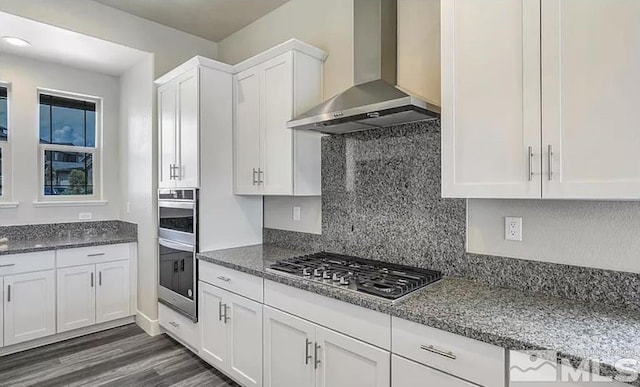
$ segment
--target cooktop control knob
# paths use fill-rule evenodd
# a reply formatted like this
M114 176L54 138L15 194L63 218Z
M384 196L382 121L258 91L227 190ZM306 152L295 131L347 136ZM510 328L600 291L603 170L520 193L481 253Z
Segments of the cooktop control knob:
M314 277L322 277L322 270L320 268L316 268L315 270L314 268Z
M328 271L324 271L322 277L323 279L328 280L332 278L331 275L332 274Z

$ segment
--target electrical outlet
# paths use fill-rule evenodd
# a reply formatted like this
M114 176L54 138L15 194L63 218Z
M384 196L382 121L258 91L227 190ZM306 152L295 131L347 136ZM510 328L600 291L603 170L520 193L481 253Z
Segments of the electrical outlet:
M88 212L82 212L84 213L79 213L79 220L91 220L92 218L92 213Z
M512 241L522 241L522 217L505 217L505 239Z
M293 220L296 221L300 221L301 219L301 208L299 207L293 207Z

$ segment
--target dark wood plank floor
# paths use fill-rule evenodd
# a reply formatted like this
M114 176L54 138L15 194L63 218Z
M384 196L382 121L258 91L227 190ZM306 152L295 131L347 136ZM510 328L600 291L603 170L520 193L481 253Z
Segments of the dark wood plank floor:
M0 386L178 386L182 387L195 386L228 387L237 385L193 354L181 345L165 335L151 337L134 324L129 325L57 343L0 358Z

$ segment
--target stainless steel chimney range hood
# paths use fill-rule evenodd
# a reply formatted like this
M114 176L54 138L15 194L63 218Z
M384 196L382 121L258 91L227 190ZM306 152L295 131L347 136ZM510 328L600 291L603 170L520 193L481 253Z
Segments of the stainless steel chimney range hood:
M429 119L440 118L440 107L410 95L395 86L397 67L396 59L397 51L397 0L354 0L354 86L287 122L289 128L313 130L331 134L339 134Z

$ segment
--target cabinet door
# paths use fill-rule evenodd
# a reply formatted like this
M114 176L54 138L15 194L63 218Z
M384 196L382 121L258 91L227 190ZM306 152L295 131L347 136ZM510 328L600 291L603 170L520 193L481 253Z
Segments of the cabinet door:
M158 91L159 139L159 181L158 183L160 188L170 188L175 186L175 180L173 176L176 172L175 167L177 163L176 156L176 138L177 114L177 90L175 81L159 87Z
M129 271L129 261L117 261L96 265L97 280L96 297L96 319L97 323L108 321L129 316L130 312L129 308L130 294Z
M289 52L265 62L262 66L262 99L263 121L262 126L263 172L261 178L264 194L275 195L293 195L293 130L286 127L286 122L292 119L293 111L293 52Z
M353 387L390 387L390 353L368 344L327 329L318 327L316 331L317 361L319 361L316 373L318 387L348 386Z
M541 194L540 165L541 161L540 136L540 0L458 0L441 2L442 48L442 192L444 197L508 198L539 198Z
M177 144L177 163L178 165L176 186L181 187L199 187L199 80L198 67L182 75L177 81L178 115L178 129L176 138Z
M222 290L216 287L200 281L199 284L199 323L201 331L201 341L200 356L209 363L214 366L221 369L228 369L229 356L227 327L224 321L225 310Z
M58 333L83 327L95 324L96 320L95 264L82 266L57 269L57 331Z
M391 372L392 376L391 387L414 387L418 385L422 387L474 387L475 385L450 375L422 365L418 363L393 355L392 356L392 365Z
M640 2L633 0L542 0L542 88L543 120L542 124L544 160L544 198L617 199L640 199L640 131L638 127L637 113L640 94Z
M4 301L4 345L11 345L55 334L55 275L54 270L45 271L9 276L4 277Z
M258 171L261 167L260 125L261 120L260 97L260 68L256 67L240 73L234 76L235 123L234 128L234 150L235 194L259 194L263 191L258 183L259 178Z
M264 306L264 383L265 387L315 387L314 358L313 360L315 326L308 322L266 306Z
M225 291L224 305L228 308L228 316L227 320L229 357L228 365L230 374L244 386L262 386L262 327L263 315L262 304Z

